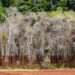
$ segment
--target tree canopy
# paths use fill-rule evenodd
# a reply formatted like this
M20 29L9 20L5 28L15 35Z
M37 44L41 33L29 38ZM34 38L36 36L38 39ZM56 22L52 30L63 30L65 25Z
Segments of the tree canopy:
M54 9L54 11L60 8L64 11L71 10L69 9L74 10L75 10L75 0L1 0L0 2L0 6L4 7L8 7L7 8L11 6L14 6L18 8L20 10L18 11L24 12L31 11L35 12L42 11L53 11Z
M30 12L34 12L47 11L47 12L50 11L62 10L63 11L74 10L75 12L75 0L0 0L0 21L2 21L3 23L4 17L3 19L2 14L4 14L6 10L7 9L11 6L16 7L19 11L23 13Z

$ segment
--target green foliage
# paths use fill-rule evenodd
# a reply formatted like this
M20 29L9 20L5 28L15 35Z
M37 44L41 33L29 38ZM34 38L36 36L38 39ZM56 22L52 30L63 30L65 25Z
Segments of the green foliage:
M65 68L65 64L62 64L60 68Z
M0 7L2 5L4 7L16 6L19 10L20 11L24 13L30 11L36 12L41 11L50 11L59 10L61 7L62 10L66 10L71 9L75 10L75 0L1 0L0 3Z
M66 68L65 64L60 65L60 67L56 64L50 64L50 69L65 69Z
M69 0L59 0L59 2L57 2L56 6L57 4L57 8L60 7L64 10L67 10L67 1Z
M62 11L63 10L62 7L58 7L57 10L58 11Z
M2 6L4 7L8 7L12 5L15 5L16 4L18 0L1 0Z
M1 37L0 41L2 38L2 42L6 42L6 41L8 37L8 35L4 33L5 34L0 34L0 39Z
M31 11L35 12L44 11L52 11L59 10L68 11L66 10L71 9L75 10L75 4L74 6L75 2L74 0L58 0L60 1L56 0L22 0L22 1L18 3L18 9L22 12L24 13L25 12Z
M0 0L0 23L3 22L4 22L4 17L2 16L5 12L6 8L9 8L10 6L14 6L18 8L19 11L23 13L30 12L35 12L48 11L46 12L52 11L51 15L52 14L53 17L54 15L60 13L58 14L62 13L59 11L66 11L71 10L75 10L75 0ZM55 13L53 12L57 10L59 12L55 12Z
M56 64L51 64L50 67L52 69L57 69L58 68Z
M75 17L72 15L75 14L73 11L68 11L70 12L66 12L64 13L66 17L70 18L72 21L75 21Z
M75 0L68 0L68 8L74 10L75 10Z
M51 12L50 13L51 17L54 17L60 14L62 14L62 11L53 11Z
M40 71L37 69L29 69L17 68L13 68L7 67L9 68L3 70L8 71L23 71L21 72L26 71Z
M3 14L5 14L6 8L4 7L0 7L0 23L4 22L5 18L4 18Z
M30 11L36 12L39 11L43 11L47 10L47 7L49 4L50 3L45 0L35 0L37 1L31 0L25 0L23 1L18 4L18 7L19 11L24 12L22 13Z

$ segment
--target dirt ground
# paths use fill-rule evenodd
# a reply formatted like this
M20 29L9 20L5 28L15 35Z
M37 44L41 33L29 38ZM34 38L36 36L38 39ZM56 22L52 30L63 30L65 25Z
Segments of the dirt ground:
M36 71L26 72L22 71L24 72L20 72L8 71L0 71L0 75L75 75L75 70L51 70L49 71Z

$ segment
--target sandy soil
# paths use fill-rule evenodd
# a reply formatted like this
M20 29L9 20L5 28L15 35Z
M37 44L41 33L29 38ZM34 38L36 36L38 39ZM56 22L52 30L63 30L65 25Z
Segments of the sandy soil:
M25 72L24 71L22 72L18 71L20 72L8 71L0 71L0 75L75 75L75 70L53 70L49 71L37 71Z

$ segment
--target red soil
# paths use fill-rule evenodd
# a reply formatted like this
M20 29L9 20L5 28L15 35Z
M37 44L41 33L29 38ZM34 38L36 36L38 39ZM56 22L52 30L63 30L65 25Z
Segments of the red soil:
M75 70L53 70L49 71L38 71L26 72L18 72L6 71L2 71L1 70L0 75L75 75Z

